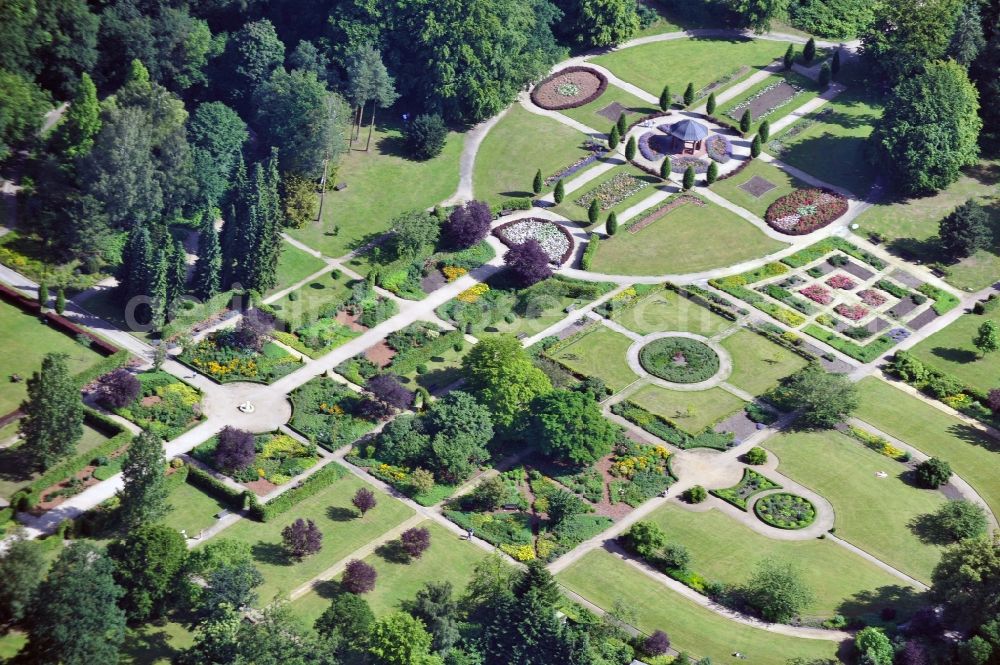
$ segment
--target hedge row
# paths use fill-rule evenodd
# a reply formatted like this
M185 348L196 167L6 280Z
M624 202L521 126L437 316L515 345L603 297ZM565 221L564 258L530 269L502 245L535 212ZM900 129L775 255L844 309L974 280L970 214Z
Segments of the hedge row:
M887 370L903 381L931 397L940 400L951 407L986 424L996 426L995 414L987 407L988 393L965 383L957 377L926 364L907 351L896 351Z
M90 339L92 348L100 354L108 356L112 355L119 351L118 347L113 345L63 316L53 311L47 311L43 312L40 303L5 285L0 284L0 298L14 305L29 314L42 317L46 319L67 334L82 335Z
M737 320L739 316L737 308L728 300L694 285L688 285L683 288L667 281L664 288L674 291L692 302L701 306L718 315L731 321Z
M920 293L929 297L934 300L933 309L938 315L942 315L955 308L960 304L960 300L952 294L934 286L926 282L917 289Z
M732 433L719 433L709 428L696 435L691 435L676 427L673 423L659 415L650 412L631 401L626 400L615 404L611 408L612 412L637 425L651 434L681 449L702 448L710 448L718 450L727 450L734 437Z
M248 512L253 518L262 522L266 522L285 512L300 502L322 491L344 476L347 471L337 463L330 463L303 481L297 486L288 490L265 504L261 504L253 493L247 493L249 500Z
M92 367L77 374L74 378L79 385L83 386L106 374L126 365L130 362L131 356L128 351L123 350L119 350L111 355L103 358Z
M872 254L839 237L832 237L820 241L793 254L781 260L781 262L793 268L798 268L820 258L834 251L838 250L868 264L878 270L883 270L886 266L885 262Z
M220 481L210 474L202 469L192 465L186 465L189 469L186 479L187 483L203 491L226 504L233 510L242 510L245 505L247 496L252 494L247 490L237 490Z
M598 249L600 241L600 236L596 233L591 233L589 239L588 243L581 258L581 268L584 270L590 270Z
M831 331L826 330L814 324L810 324L801 329L804 333L822 341L837 350L863 363L871 362L893 347L897 342L885 335L880 336L868 344L863 346L851 341L843 339Z

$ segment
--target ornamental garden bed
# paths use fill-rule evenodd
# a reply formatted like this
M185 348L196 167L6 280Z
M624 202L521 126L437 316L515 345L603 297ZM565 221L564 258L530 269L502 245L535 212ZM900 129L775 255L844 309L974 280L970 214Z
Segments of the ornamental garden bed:
M700 341L684 337L668 337L655 340L644 346L639 353L639 359L644 369L653 375L664 380L676 383L696 383L710 379L719 371L720 363L717 353L706 344Z
M599 98L607 88L608 82L606 77L599 71L586 67L575 66L565 68L536 84L531 93L531 99L538 106L547 110L560 110L574 108L585 105Z
M246 381L269 384L299 368L302 362L271 341L261 341L259 347L246 341L237 330L225 330L212 333L204 339L183 351L177 358L182 363L198 371L219 383Z
M650 183L628 173L618 173L609 180L574 200L581 208L588 208L592 200L597 199L602 210L607 210L649 186Z
M886 269L886 263L876 256L839 237L831 237L817 242L782 259L780 262L792 268L799 268L818 260L838 250L867 264L879 271Z
M359 415L359 408L364 398L334 379L319 376L305 384L291 393L290 397L294 411L290 423L291 427L304 436L331 451L352 443L374 429L376 423Z
M781 488L781 486L758 472L748 468L744 468L743 477L738 484L730 488L710 490L711 494L744 511L748 511L749 499L753 496L764 491Z
M804 91L801 87L792 84L783 79L768 85L729 110L726 115L738 122L748 108L754 121L762 120L772 113L790 102Z
M647 160L651 162L655 162L661 159L666 155L672 153L672 137L657 131L649 131L642 134L638 141L638 146L640 154Z
M802 497L788 493L780 492L764 496L754 504L754 511L757 517L767 524L778 528L792 530L805 528L813 523L815 519L815 508L811 502Z
M201 419L201 393L195 388L177 379L171 374L161 371L152 371L137 375L141 388L139 395L130 405L113 410L116 414L127 419L164 440L172 440Z
M614 414L622 417L662 440L680 449L707 448L718 450L726 450L732 445L734 437L732 433L722 432L716 432L709 427L696 434L688 433L666 418L645 409L631 400L624 400L612 405L611 410Z
M637 233L651 224L677 208L689 203L701 207L705 206L705 202L700 198L696 196L683 194L672 198L637 220L629 222L626 227L629 233Z
M547 186L551 186L560 179L568 178L591 165L608 154L609 150L595 143L588 142L585 147L591 153L580 158L569 166L545 178L543 183Z
M721 164L727 163L732 158L732 145L729 138L721 134L712 134L705 140L706 153L710 159Z
M303 443L288 435L275 432L253 435L254 457L240 469L224 468L219 465L216 455L218 436L213 437L195 448L190 453L195 459L238 482L260 496L264 495L314 466L320 460L315 444Z
M671 169L672 173L684 174L689 166L693 166L696 173L703 174L708 171L709 160L700 157L687 155L689 156L680 156L671 159Z
M806 188L797 190L777 200L769 206L765 215L765 221L775 230L788 235L804 235L825 227L847 212L848 205L845 197L831 190L815 188Z
M560 224L542 218L526 218L505 223L493 229L493 234L507 246L512 247L522 244L531 239L536 240L549 257L550 262L556 265L562 265L572 255L574 248L574 242L569 232Z
M367 380L379 374L394 374L401 377L416 373L421 375L426 373L428 363L450 350L463 351L467 343L459 330L444 331L434 324L418 321L402 329L389 334L384 341L385 350L390 354L387 364L381 366L369 359L367 351L346 360L336 367L335 371L357 385L364 385Z

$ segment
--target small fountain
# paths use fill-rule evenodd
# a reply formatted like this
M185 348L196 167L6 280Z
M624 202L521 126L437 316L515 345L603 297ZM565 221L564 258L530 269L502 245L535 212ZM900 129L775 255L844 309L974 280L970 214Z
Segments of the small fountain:
M253 404L248 400L238 406L238 408L241 412L249 414L254 412L255 408Z

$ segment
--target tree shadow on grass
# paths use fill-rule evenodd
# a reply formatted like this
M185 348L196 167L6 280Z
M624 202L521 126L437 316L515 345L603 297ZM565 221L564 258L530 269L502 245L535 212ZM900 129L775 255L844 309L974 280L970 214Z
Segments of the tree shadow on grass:
M995 453L1000 452L1000 442L991 438L975 427L964 424L955 424L948 427L948 432L961 440Z
M975 352L965 349L942 347L939 346L932 349L933 355L944 360L956 363L964 364L976 361L979 358Z
M398 540L394 540L379 546L374 553L388 563L405 564L409 562L410 558L406 552L402 548L401 544Z
M900 585L890 585L871 590L862 591L843 601L837 608L837 613L849 618L854 619L866 616L877 616L889 607L895 610L899 621L905 620L905 615L917 607L923 594L913 587Z
M916 536L925 544L938 545L949 545L955 542L950 532L946 529L937 515L932 513L915 516L907 525Z
M908 261L914 261L929 262L940 256L942 251L937 236L926 240L919 240L912 238L897 238L892 240L887 244L886 249L893 255Z
M326 515L331 521L340 522L347 522L358 518L358 514L356 510L349 508L337 506L331 506L327 508Z
M313 587L319 597L330 600L346 592L338 582L334 580L326 580L318 583Z
M174 658L181 653L169 644L169 635L161 629L154 632L146 632L130 631L121 652L121 663L150 663L162 660L173 662Z
M33 466L30 456L24 448L23 444L22 444L0 450L0 480L11 482L29 481L33 476L32 472Z
M251 547L251 552L254 558L259 562L277 566L288 566L292 564L292 561L283 547L277 543L258 542Z

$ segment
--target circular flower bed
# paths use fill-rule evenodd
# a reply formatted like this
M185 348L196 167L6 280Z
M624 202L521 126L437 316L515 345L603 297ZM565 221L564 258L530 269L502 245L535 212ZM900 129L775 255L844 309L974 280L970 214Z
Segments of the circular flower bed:
M714 161L723 164L727 163L731 158L732 154L732 144L728 138L720 134L713 134L707 138L705 143L707 155Z
M845 197L830 190L815 188L807 188L797 190L778 199L768 207L765 217L766 222L777 231L790 235L804 235L825 227L847 212L848 204Z
M815 509L812 503L803 497L783 492L766 495L755 503L754 510L757 517L767 524L782 529L799 529L807 527L815 521Z
M719 371L720 363L717 353L703 342L685 337L669 337L655 340L646 345L640 350L639 359L643 368L654 376L673 383L697 383L711 378Z
M639 138L638 145L639 150L643 157L650 161L656 161L670 153L671 139L667 136L654 131L650 131L645 133Z
M573 250L573 240L568 231L560 225L540 218L528 218L509 222L497 227L493 232L496 237L509 247L520 245L530 239L537 240L553 264L561 265L568 259Z
M574 66L565 68L538 83L531 92L531 99L539 107L549 110L560 110L574 108L587 104L601 96L607 88L607 79L601 72L585 67Z

